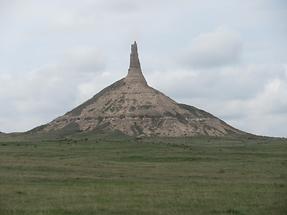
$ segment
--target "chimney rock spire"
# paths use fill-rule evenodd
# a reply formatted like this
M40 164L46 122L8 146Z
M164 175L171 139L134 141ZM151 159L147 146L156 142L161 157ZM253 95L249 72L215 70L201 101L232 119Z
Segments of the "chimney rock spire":
M142 73L140 62L138 56L138 52L136 40L131 46L130 63L130 64L129 68L128 73L125 79L127 80L125 81L136 83L142 83L146 85L147 83Z
M134 44L131 45L130 63L130 69L132 68L136 68L141 69L139 60L138 55L137 44L135 40Z

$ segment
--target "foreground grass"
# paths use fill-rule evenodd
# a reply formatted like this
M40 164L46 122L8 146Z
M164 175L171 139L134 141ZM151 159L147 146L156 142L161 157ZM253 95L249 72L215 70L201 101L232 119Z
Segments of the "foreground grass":
M125 215L146 214L179 215L190 214L287 214L287 141L282 139L236 139L226 138L222 139L198 138L174 139L148 139L138 140L123 138L106 139L94 136L82 137L50 141L40 140L24 140L16 139L0 141L0 215L60 215L121 214Z

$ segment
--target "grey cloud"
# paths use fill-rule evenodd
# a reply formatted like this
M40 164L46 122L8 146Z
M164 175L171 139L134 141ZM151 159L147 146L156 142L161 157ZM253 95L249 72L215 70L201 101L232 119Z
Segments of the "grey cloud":
M162 76L163 72L157 73L152 73L150 77L151 80L155 80L152 84L161 89L169 95L175 98L183 99L188 98L205 98L214 99L218 101L234 99L242 99L244 100L253 98L258 94L262 93L266 84L275 78L284 79L285 75L285 68L281 65L255 65L243 65L230 67L218 68L211 70L192 70L164 71L165 75ZM162 82L156 82L159 78Z
M136 1L120 0L111 0L113 1L108 1L104 3L105 5L103 6L113 11L123 13L127 13L138 12L140 10L140 6L139 3L141 3Z
M232 64L237 63L240 61L242 49L242 42L237 34L224 28L220 28L213 32L204 33L193 39L191 43L190 49L184 58L186 64L192 67L197 68L206 68L223 66Z
M97 78L103 81L105 79L101 77L104 72L104 62L95 54L94 50L79 49L77 48L76 54L72 51L61 61L52 65L47 65L29 72L17 74L12 74L8 76L0 75L0 83L1 87L0 94L0 104L5 104L5 111L1 111L0 118L2 122L0 130L5 131L11 131L7 127L5 122L14 121L19 121L12 131L16 130L20 131L24 128L29 129L31 125L36 126L39 121L46 122L76 106L83 98L82 92L79 88L82 84L91 82ZM23 119L30 119L26 122L22 122Z

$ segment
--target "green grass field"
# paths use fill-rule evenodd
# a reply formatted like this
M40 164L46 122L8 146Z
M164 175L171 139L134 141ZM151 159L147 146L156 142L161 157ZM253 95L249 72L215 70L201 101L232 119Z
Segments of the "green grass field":
M270 139L266 138L252 139L222 138L187 138L175 139L169 138L145 139L137 140L132 138L118 137L109 138L87 135L55 140L42 140L38 138L0 138L0 215L85 215L98 214L102 215L113 214L131 215L144 214L180 215L191 214L235 214L239 215L248 214L287 214L287 141L283 139Z

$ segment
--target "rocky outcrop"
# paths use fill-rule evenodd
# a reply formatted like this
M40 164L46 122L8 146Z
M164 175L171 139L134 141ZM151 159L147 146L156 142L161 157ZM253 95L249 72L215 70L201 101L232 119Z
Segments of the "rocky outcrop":
M138 56L136 41L131 47L130 66L126 77L105 88L89 100L62 116L45 125L33 129L32 132L48 132L63 131L67 132L86 131L119 131L125 134L133 136L196 136L200 135L217 136L222 136L232 134L243 134L245 133L232 127L216 117L204 111L188 105L175 103L175 101L148 85L143 75Z

